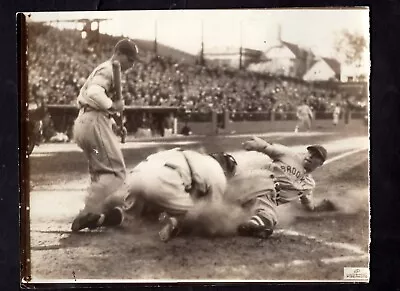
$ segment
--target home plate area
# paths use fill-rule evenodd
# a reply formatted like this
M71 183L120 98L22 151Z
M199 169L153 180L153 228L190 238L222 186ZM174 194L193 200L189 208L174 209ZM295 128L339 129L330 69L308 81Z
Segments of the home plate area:
M219 237L211 238L182 236L166 244L158 241L155 230L137 228L132 233L129 226L123 230L102 230L72 234L67 231L33 231L32 248L33 252L32 261L44 261L57 262L57 277L47 267L33 264L33 268L48 279L72 279L71 275L73 270L78 282L83 279L145 280L149 281L182 280L294 280L342 279L343 266L367 266L368 255L356 246L332 242L328 242L293 231L285 230L278 230L267 240L238 237ZM110 246L110 237L114 238L113 242L119 245ZM108 268L105 264L111 264L114 268ZM40 235L46 241L41 240Z
M369 220L368 179L368 152L365 146L367 142L366 137L355 137L325 144L333 154L326 165L316 172L314 177L317 182L315 194L317 200L328 198L336 201L340 208L333 212L309 213L302 209L300 203L294 203L286 208L280 205L278 229L266 240L238 236L230 234L226 236L220 235L213 237L188 234L183 234L166 243L160 241L158 235L160 226L157 222L138 220L128 216L122 227L75 233L70 232L71 222L83 203L88 176L73 172L68 173L69 181L59 185L46 180L36 185L31 193L31 215L30 219L31 257L32 282L82 282L103 280L117 282L235 281L296 281L300 280L325 281L344 281L344 267L369 268ZM40 176L32 176L39 182ZM74 160L80 157L68 156ZM64 172L54 174L65 176ZM64 158L57 153L56 158ZM237 141L237 149L241 141Z

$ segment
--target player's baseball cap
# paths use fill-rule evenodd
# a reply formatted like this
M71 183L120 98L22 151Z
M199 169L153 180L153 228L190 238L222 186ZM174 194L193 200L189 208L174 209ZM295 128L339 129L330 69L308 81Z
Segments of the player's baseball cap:
M125 55L134 60L138 59L139 50L138 49L137 45L132 41L128 39L122 39L116 44L114 50L115 52L119 52Z
M312 145L307 147L307 150L310 151L317 153L320 158L321 158L323 162L325 162L327 158L327 151L323 146L319 145Z

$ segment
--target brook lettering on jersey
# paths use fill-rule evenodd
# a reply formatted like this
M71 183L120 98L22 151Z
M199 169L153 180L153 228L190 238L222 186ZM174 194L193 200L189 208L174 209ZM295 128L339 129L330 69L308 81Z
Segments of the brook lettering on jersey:
M281 168L282 171L286 173L289 173L297 178L300 178L301 174L300 170L299 172L295 167L292 167L288 165L286 166L282 165Z

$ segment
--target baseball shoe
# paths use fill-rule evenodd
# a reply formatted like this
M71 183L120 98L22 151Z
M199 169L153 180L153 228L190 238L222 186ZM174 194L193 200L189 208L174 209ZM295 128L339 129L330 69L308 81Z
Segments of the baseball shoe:
M76 232L86 228L92 229L96 228L100 226L99 223L101 219L102 221L102 215L90 213L86 213L88 214L81 215L79 214L74 220L72 224L71 229L73 232Z
M168 214L164 212L162 213L161 213L159 217L159 223L160 221L163 225L164 224L162 228L159 232L159 236L161 241L166 242L170 240L170 239L178 234L178 222L176 218L168 215Z
M101 223L101 226L105 226L107 227L114 226L118 226L122 224L124 220L124 212L121 207L116 207L112 209L104 214L104 219Z
M266 239L273 234L273 224L269 222L265 223L264 222L265 218L263 221L259 216L253 216L249 221L239 225L237 230L239 234L239 235L244 236L256 237L264 239Z
M88 213L84 215L78 215L78 217L74 219L73 223L71 228L73 232L76 232L86 228L92 230L99 227L104 226L108 227L121 225L124 219L123 209L116 207L104 214L100 214Z

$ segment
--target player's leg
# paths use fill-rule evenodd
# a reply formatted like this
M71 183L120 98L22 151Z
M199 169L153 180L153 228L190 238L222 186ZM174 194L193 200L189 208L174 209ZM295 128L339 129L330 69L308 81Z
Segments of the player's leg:
M188 211L193 208L194 204L192 198L188 192L186 192L180 174L175 170L163 165L158 169L149 169L148 176L152 176L147 182L146 188L143 193L145 201L159 209L161 214L160 221L163 225L159 233L160 239L163 241L167 241L174 236L178 234L182 224Z
M100 174L105 173L111 173L118 178L125 180L126 171L124 159L117 139L111 128L111 120L99 112L88 112L79 116L74 125L74 138L77 144L84 152L89 162L89 167L90 173L94 178Z
M277 222L276 205L276 188L273 173L265 170L259 170L237 178L232 180L234 183L228 187L228 191L238 192L240 195L236 194L236 200L249 214L248 218L237 228L240 235L253 236L265 238L272 234L273 229Z
M71 227L72 231L76 232L86 228L93 229L104 226L108 227L117 226L121 225L124 220L124 213L122 207L115 207L105 212L101 213L81 212L74 220Z
M186 192L180 174L175 170L165 166L162 166L158 169L153 169L147 173L146 189L143 193L145 199L149 202L156 205L161 209L171 215L176 216L184 215L187 211L193 207L193 201L190 195L190 193Z
M75 139L84 152L89 161L89 167L91 178L91 182L85 202L85 206L75 219L72 225L72 229L76 231L84 228L92 226L93 215L98 216L104 214L104 207L107 197L117 190L123 184L125 176L125 165L121 151L117 143L116 137L113 135L109 119L100 113L94 112L88 112L77 118L74 129L74 135Z
M304 119L304 124L306 131L309 131L311 128L311 118L308 117Z
M79 213L72 223L72 231L78 231L87 227L92 229L101 226L108 226L119 225L122 223L123 219L122 203L113 203L115 204L108 203L111 194L119 188L123 182L116 178L111 174L104 174L99 176L95 182L92 182L88 190L88 194L85 199L85 204L83 209ZM97 219L94 224L95 216Z
M276 204L274 200L274 195L271 191L271 193L266 193L257 197L253 200L244 205L244 207L250 207L252 215L249 220L239 225L238 230L239 235L246 236L250 236L262 238L268 238L272 234L274 229L277 222Z
M126 169L124 160L120 145L116 136L112 130L111 123L111 119L101 114L97 114L95 130L93 134L93 146L91 158L92 165L95 172L104 173L104 172L108 173L109 172L114 174L118 178L124 180L126 176Z
M298 120L295 127L294 131L296 134L299 130L299 128L301 124L301 119L298 119Z
M91 114L89 111L88 115L93 117L89 119L93 124L92 131L87 133L88 142L85 151L88 156L92 176L95 177L92 181L89 191L89 196L86 201L91 211L101 211L104 204L105 199L123 185L126 175L126 171L125 164L119 144L116 137L112 131L111 126L111 120L103 115L98 113Z
M337 125L339 121L339 115L338 114L334 114L333 122L334 126L338 126Z

